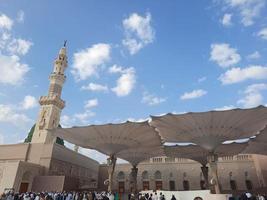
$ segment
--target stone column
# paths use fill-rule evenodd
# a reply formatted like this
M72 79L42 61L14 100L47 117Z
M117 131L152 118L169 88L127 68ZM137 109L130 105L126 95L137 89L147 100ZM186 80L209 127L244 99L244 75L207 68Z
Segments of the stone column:
M108 178L109 182L108 183L108 192L112 192L113 180L113 176L116 163L117 158L113 155L112 155L107 159L108 171L108 176L109 174Z
M138 168L135 166L137 165L133 166L131 173L133 184L133 191L134 195L137 195L137 180Z
M206 188L207 189L209 189L209 184L208 173L209 169L206 165L202 165L201 170L203 174L205 182Z
M217 194L221 194L221 190L219 181L217 172L217 168L218 156L216 154L212 154L208 156L208 161L210 165L212 177L211 182L211 183L209 184L214 185L215 193Z

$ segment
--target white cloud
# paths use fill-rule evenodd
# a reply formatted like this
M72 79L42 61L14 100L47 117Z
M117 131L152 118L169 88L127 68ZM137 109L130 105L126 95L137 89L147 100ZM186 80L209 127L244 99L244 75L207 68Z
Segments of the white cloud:
M241 23L245 26L249 26L254 24L255 18L259 17L262 9L264 8L265 4L265 0L226 0L227 5L232 8L237 9L241 17Z
M81 50L81 51L74 53L73 62L73 68L71 72L74 76L76 80L84 80L94 75L97 75L99 70L103 64L105 64L110 58L111 48L109 44L99 43L100 44L96 44L89 48Z
M20 10L21 11L18 11L16 20L18 21L16 22L23 23L24 21L24 15L25 17L24 11Z
M148 13L144 17L136 13L132 13L129 17L123 20L123 25L125 33L125 38L122 42L124 46L128 48L128 49L131 55L135 54L141 49L147 45L153 42L155 37L155 33L151 25L151 15L152 14Z
M243 107L248 108L255 107L263 103L263 97L260 91L267 90L267 84L261 83L259 84L253 84L248 86L244 92L245 96L241 99L239 99L237 103L242 105Z
M267 27L262 29L258 32L258 34L257 35L262 38L262 39L267 40Z
M157 105L166 101L167 99L162 97L158 97L152 94L150 94L146 92L143 93L142 103L144 103L151 106L156 105Z
M2 14L0 16L0 68L1 74L0 79L0 83L15 85L21 84L23 81L26 74L30 69L27 64L25 64L21 63L20 59L21 59L20 55L25 55L29 50L33 44L32 42L19 38L14 38L11 33L11 31L13 24L13 20L9 18L6 15Z
M11 30L13 25L13 20L8 17L4 14L1 14L0 17L0 29L4 29Z
M247 56L248 59L257 59L261 57L261 54L257 51L256 51L252 53Z
M95 116L95 113L89 110L86 110L86 111L82 113L78 113L74 114L74 120L79 122L83 124L88 124L89 122L89 120L90 118Z
M116 95L120 97L129 95L133 89L135 85L136 81L135 69L133 67L125 68L115 65L113 65L113 66L109 68L110 73L117 73L121 74L117 81L116 87L114 87L111 89Z
M248 86L245 91L246 94L251 93L260 92L258 91L266 90L267 88L267 84L261 83L257 84L253 84Z
M231 26L232 24L232 20L231 22L232 16L232 14L228 13L224 14L224 15L221 21L221 22L223 26Z
M24 81L24 77L29 70L29 68L27 64L24 64L20 63L20 59L19 57L14 55L13 56L9 56L1 55L0 53L0 68L1 74L0 79L0 83L15 85L17 85Z
M194 90L190 92L185 92L180 98L181 100L185 100L198 98L203 96L207 94L207 91L200 89L196 90Z
M75 114L71 116L67 115L62 115L61 120L60 118L60 122L62 126L63 127L71 127L78 124L83 125L87 124L90 122L90 118L94 117L97 114L89 109L95 108L94 107L98 106L98 99L94 98L96 99L91 99L87 100L84 104L84 111L79 113L75 113Z
M18 38L20 39L14 39L9 43L7 47L8 51L12 54L20 55L24 55L28 53L29 50L33 44L32 42L22 39Z
M37 100L36 98L30 95L26 95L28 96L25 96L23 102L21 102L21 105L22 109L26 110L36 107L38 105Z
M84 90L95 91L99 91L100 93L100 91L104 92L108 91L108 87L105 85L98 84L94 83L90 83L86 86L82 86L81 89Z
M9 39L10 41L11 35L11 34L7 32L3 32L1 33L0 42L0 49L4 50L7 49L6 44L7 46Z
M229 67L233 65L238 63L241 59L241 56L237 53L237 49L233 48L231 48L229 44L223 43L216 43L218 44L213 44L211 45L210 60L215 62L220 66L224 68Z
M85 102L85 107L84 105L85 109L88 109L98 106L98 99L94 98L96 99L90 99Z
M231 110L235 108L235 106L231 105L227 106L225 106L217 108L213 109L217 111Z
M257 80L266 79L267 77L267 67L256 65L252 66L251 66L241 69L243 68L233 68L227 71L219 77L219 79L222 83L223 84L231 84L241 82L247 80Z
M30 119L25 115L21 113L17 113L13 107L9 105L0 104L0 122L5 123L9 123L13 124L13 125L21 128L25 128L28 123L31 122L32 124L32 120Z
M64 128L68 128L73 126L75 122L74 122L73 118L69 117L71 116L66 115L62 115L60 118L60 125Z
M201 82L203 82L207 80L207 77L200 77L198 80L199 84Z
M124 70L123 67L115 65L113 65L113 66L109 68L109 72L112 73L123 73Z

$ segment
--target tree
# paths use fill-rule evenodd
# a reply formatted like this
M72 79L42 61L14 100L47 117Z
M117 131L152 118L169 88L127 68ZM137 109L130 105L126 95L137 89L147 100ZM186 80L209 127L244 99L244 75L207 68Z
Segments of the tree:
M34 131L36 124L34 124L30 130L27 136L27 138L25 138L24 143L30 143L31 142Z
M30 143L32 141L32 137L35 129L36 124L34 124L30 130L27 136L24 141L24 143ZM64 146L64 140L58 137L56 139L56 143L60 145ZM61 128L61 125L60 124L57 126Z

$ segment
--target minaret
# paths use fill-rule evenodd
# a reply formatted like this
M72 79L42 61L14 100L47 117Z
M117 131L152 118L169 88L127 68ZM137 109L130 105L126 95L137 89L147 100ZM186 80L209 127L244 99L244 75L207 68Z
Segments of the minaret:
M58 127L60 119L61 112L65 105L65 101L62 100L61 97L62 88L65 81L66 77L64 73L68 63L67 61L66 48L66 40L63 47L60 50L58 55L54 62L54 68L49 78L50 80L50 84L48 94L47 96L41 96L39 100L40 106L41 106L38 118L36 124L34 133L32 139L31 143L52 143L55 141L53 136L48 131L52 129Z

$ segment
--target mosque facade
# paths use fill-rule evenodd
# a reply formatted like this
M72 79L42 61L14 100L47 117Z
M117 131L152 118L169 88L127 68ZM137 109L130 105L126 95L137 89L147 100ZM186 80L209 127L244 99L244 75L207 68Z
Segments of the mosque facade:
M68 62L65 44L60 50L58 55L54 63L53 71L49 77L50 81L49 91L47 96L42 96L39 101L40 105L40 111L36 123L32 139L30 143L0 145L0 193L6 190L13 190L17 192L38 191L87 190L106 190L108 186L103 183L108 179L107 165L101 165L96 161L56 143L56 138L51 135L49 131L59 126L61 112L65 105L65 101L61 99L61 94L65 79L65 72ZM154 157L138 165L138 171L137 182L138 190L154 190L158 189L169 190L195 190L206 189L203 175L200 168L200 164L192 160L180 158L158 157ZM219 159L218 170L219 177L222 189L227 192L232 191L255 190L267 188L267 156L251 155L227 156ZM120 192L131 192L133 188L130 176L131 170L131 164L117 164L115 170L113 190Z
M137 182L138 190L167 190L171 191L180 190L199 190L206 189L203 175L201 169L201 164L195 161L183 158L158 157L154 157L138 165L138 171ZM266 190L267 172L267 156L244 154L233 156L226 156L218 159L218 173L222 191L225 193L230 193L242 191L262 191ZM117 164L114 173L114 189L121 192L130 192L132 189L132 185L130 176L131 170L131 165L127 164ZM100 170L104 175L105 165L100 166ZM101 183L99 183L104 190L105 186ZM99 179L105 179L99 177Z
M51 73L49 78L50 82L49 90L47 96L41 96L39 100L40 106L40 111L37 119L32 138L30 143L26 143L6 145L0 145L0 193L6 190L13 190L17 192L34 191L57 191L77 189L97 189L99 163L96 161L56 143L56 138L51 135L49 131L50 130L59 126L59 123L61 112L65 105L65 101L61 99L61 94L64 82L66 77L65 72L68 62L67 54L65 45L60 50L58 55L54 62L53 72Z

